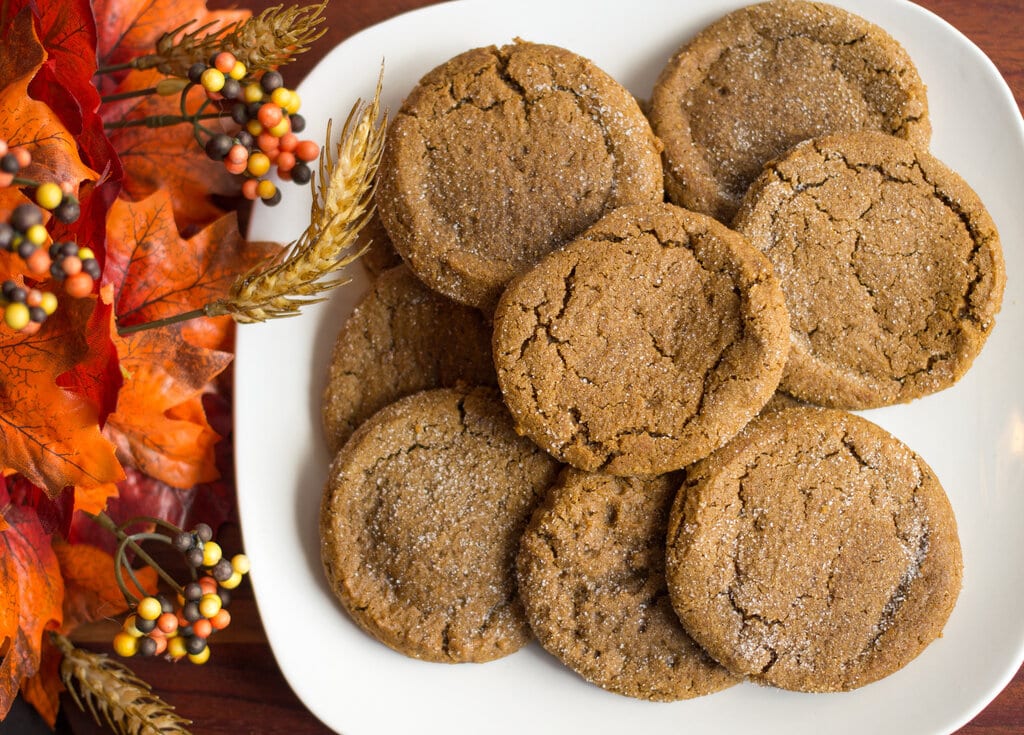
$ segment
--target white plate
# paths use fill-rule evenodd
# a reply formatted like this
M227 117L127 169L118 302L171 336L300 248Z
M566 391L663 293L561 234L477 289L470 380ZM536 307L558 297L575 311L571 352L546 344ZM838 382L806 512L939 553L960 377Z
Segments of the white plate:
M916 449L933 467L950 495L959 523L965 562L964 588L943 636L901 672L849 694L799 694L744 684L706 698L671 704L652 704L616 696L584 682L533 645L512 656L482 665L445 666L407 659L362 634L347 618L325 585L319 558L316 512L328 464L319 426L319 399L333 337L367 284L359 266L353 270L354 282L299 318L239 328L237 342L235 432L239 506L260 612L278 663L297 695L326 725L345 734L582 732L759 733L949 733L968 721L1002 689L1024 659L1024 532L1024 348L1024 305L1021 301L1024 182L1024 126L1012 95L990 61L951 26L922 8L899 0L841 0L837 3L884 27L907 48L929 88L934 154L960 172L982 197L1002 233L1010 284L992 337L969 374L952 389L907 405L865 413ZM414 11L357 34L330 53L301 86L309 137L321 142L328 117L341 122L356 97L371 97L381 60L386 61L385 99L392 111L424 72L464 49L521 38L564 46L590 58L641 98L649 96L656 75L672 51L707 23L744 3L740 0L520 0L514 2L463 0ZM290 241L308 224L309 195L289 186L279 208L255 208L250 237Z

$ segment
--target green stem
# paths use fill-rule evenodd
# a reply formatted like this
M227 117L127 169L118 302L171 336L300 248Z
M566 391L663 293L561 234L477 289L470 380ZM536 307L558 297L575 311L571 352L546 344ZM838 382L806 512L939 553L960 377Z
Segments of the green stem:
M16 176L12 178L12 183L21 186L39 187L39 182L34 180Z
M129 91L107 95L101 97L101 102L105 103L125 99L136 97L145 96L158 93L157 87L150 87L144 89Z
M115 559L116 563L116 574L119 586L126 598L131 598L137 601L137 597L129 592L123 578L122 563L127 567L124 552L125 547L131 548L144 563L154 569L161 578L178 593L184 592L182 587L138 544L136 540L157 540L171 544L171 538L162 534L149 533L129 534L115 524L113 520L104 512L94 514L84 511L86 516L111 533L120 541ZM130 573L137 587L143 591L134 574L129 568Z
M223 114L219 112L214 112L205 114L188 116L170 115L160 115L150 116L133 120L126 120L110 122L104 124L105 129L113 129L142 126L155 128L184 123L194 123L198 120L218 118Z
M222 316L228 312L217 308L218 301L203 307L156 320L118 328L118 334L122 336L150 329L158 328L205 316Z
M100 67L94 72L94 76L98 75L114 73L116 72L135 68L135 60L127 62L101 67Z

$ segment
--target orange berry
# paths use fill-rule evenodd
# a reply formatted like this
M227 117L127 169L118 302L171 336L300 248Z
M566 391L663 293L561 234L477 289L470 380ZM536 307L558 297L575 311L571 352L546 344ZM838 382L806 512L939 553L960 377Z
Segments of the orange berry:
M42 292L37 289L31 289L27 291L25 303L29 306L41 306L42 302Z
M272 128L282 120L283 117L282 108L278 105L271 102L262 104L258 112L257 118L262 125L266 128Z
M224 160L234 163L243 163L247 161L249 154L248 148L240 144L234 144L229 150Z
M295 149L299 142L298 137L293 133L290 132L280 137L279 142L279 148L283 151L290 152L294 152Z
M63 258L60 262L63 269L66 275L71 276L81 272L83 266L82 261L79 257L71 255Z
M257 190L258 180L249 178L242 185L242 193L245 198L252 200L254 200L258 198Z
M221 608L209 621L214 630L222 630L230 624L231 620L230 614L226 608Z
M0 139L0 157L7 154L8 150L8 146L5 140Z
M36 276L41 276L48 273L53 260L45 249L39 248L32 253L26 261L29 271ZM29 303L30 306L36 306L41 305Z
M60 183L60 188L64 194L72 194L75 189L75 184L70 181L65 181Z
M22 334L30 336L38 332L42 325L39 322L29 321L26 325L19 330Z
M278 177L283 181L292 181L291 169L287 170L278 170Z
M279 148L279 139L268 132L264 130L257 138L257 146L263 151L268 153L272 150Z
M299 160L306 162L310 162L318 158L319 152L319 148L317 144L310 140L303 140L298 143L295 150L296 156Z
M214 67L224 74L229 74L233 69L236 63L237 59L231 52L224 51L217 54L214 58Z
M200 587L204 594L216 593L218 585L216 580L211 576L205 575L198 580Z
M277 162L280 152L278 149L274 149L266 153L268 157L269 161L273 164Z
M26 148L19 146L8 151L13 154L20 168L24 168L31 164L31 154Z
M156 649L154 655L160 655L166 651L169 644L169 639L164 636L152 638L156 643Z
M9 173L4 172L0 172L0 188L10 186L13 181L14 175Z
M167 612L161 614L157 621L157 628L166 634L170 634L176 631L178 626L177 616L172 612Z
M294 153L283 151L278 153L276 164L279 172L286 172L291 170L295 166L296 160Z
M235 175L245 172L248 163L244 162L236 163L227 161L229 162L225 162L225 167L228 172Z
M192 628L194 635L204 638L208 638L212 634L214 627L211 620L205 618L201 618L192 623Z
M80 298L85 296L92 292L94 284L92 276L84 272L80 272L68 277L65 281L65 290L71 297Z

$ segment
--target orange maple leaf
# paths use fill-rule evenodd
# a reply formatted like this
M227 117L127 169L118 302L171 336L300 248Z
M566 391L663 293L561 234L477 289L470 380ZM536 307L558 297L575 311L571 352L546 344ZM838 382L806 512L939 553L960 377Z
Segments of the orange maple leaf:
M120 362L126 376L115 412L109 416L103 432L117 445L122 457L136 468L174 487L186 488L217 477L213 448L219 436L210 428L200 401L205 387L230 364L231 354L220 350L230 335L230 318L204 318L116 338ZM239 234L234 214L223 217L188 240L180 238L173 217L169 193L161 191L139 202L119 201L112 207L108 224L108 248L103 283L114 288L114 304L120 328L156 320L197 309L226 295L234 278L275 252L277 245L247 242Z
M0 652L4 653L0 666L0 721L6 716L23 680L34 675L39 668L43 637L46 631L61 626L64 589L58 558L51 547L49 534L45 531L32 508L11 505L4 488L0 486L0 512L8 525L0 534Z
M45 103L31 99L27 87L46 58L45 51L37 38L30 10L26 7L16 15L0 48L0 77L5 83L0 92L0 138L6 140L9 146L27 146L32 154L32 163L19 175L37 180L79 183L86 180L95 181L99 175L83 164L77 152L77 142Z

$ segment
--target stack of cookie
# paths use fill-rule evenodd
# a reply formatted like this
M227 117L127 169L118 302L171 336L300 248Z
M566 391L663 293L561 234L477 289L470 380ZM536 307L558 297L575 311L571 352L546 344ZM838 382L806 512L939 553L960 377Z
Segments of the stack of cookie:
M365 630L395 650L433 662L482 662L512 653L532 637L590 682L627 696L666 701L708 694L745 679L808 692L857 688L901 668L940 634L960 592L961 558L955 518L939 481L921 457L873 423L845 411L908 401L950 386L966 372L993 327L1005 280L998 235L984 207L966 183L926 151L930 130L925 89L904 50L880 28L835 7L796 0L775 0L732 13L703 31L669 60L653 92L649 122L632 96L593 63L565 49L523 42L462 53L424 76L393 120L378 182L375 264L388 265L338 335L324 398L324 427L334 459L321 510L322 553L328 579L347 612Z

